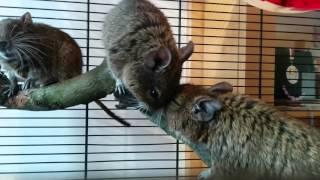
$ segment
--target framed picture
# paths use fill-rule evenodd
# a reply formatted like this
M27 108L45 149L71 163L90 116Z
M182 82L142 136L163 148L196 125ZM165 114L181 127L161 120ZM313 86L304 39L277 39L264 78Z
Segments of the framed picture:
M302 103L310 102L315 101L320 98L319 88L317 88L319 85L319 74L316 72L320 70L316 65L320 63L317 59L313 58L311 51L307 49L298 49L286 48L280 47L282 48L276 48L275 52L275 86L274 90L275 98L275 105L298 105Z

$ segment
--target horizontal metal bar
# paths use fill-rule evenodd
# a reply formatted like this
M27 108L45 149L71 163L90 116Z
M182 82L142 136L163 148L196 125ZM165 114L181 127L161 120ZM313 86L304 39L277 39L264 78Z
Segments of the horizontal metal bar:
M78 172L84 172L84 170L68 170L66 171L20 171L4 172L0 172L0 174L33 174L50 173L61 173ZM155 170L174 170L177 168L129 168L127 169L90 169L87 171L92 172L110 171L128 171L133 170L138 171ZM202 169L205 167L179 167L179 169Z
M178 152L173 150L171 151L119 151L101 152L88 152L88 154L93 155L98 155L115 154L147 154L158 153L156 154L163 153L165 154L170 153L174 153ZM72 153L15 153L9 154L11 153L5 154L0 154L0 156L48 156L65 155L83 155L86 153L84 152L76 152ZM194 151L183 150L180 150L179 153L189 153Z
M107 160L87 161L87 163L92 163L90 164L97 163L103 163L122 162L159 162L176 161L178 160L174 158L172 159L138 159L130 160L132 159L124 160ZM29 165L36 164L82 164L86 162L84 161L45 161L41 162L1 162L0 165L20 165L31 164ZM181 159L181 158L177 161L199 161L199 159L191 159L193 158L187 159Z

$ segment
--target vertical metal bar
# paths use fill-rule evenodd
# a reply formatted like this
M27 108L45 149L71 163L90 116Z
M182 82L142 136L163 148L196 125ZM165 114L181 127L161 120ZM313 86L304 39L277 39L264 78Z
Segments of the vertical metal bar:
M86 114L85 131L85 154L84 175L84 179L87 179L88 177L88 136L89 118L89 104L86 104L86 109L85 116ZM87 41L87 45L86 52L87 56L86 61L86 70L88 73L89 69L89 64L90 46L90 0L87 0L87 38L86 36Z
M237 85L236 83L237 87L237 91L235 91L239 93L240 79L240 45L241 41L240 43L241 30L240 32L241 26L241 2L242 1L238 0L238 13L239 11L238 18L238 23L239 21L238 28L238 40L237 44L238 42L237 53L238 53L237 56Z
M182 2L183 1L179 0L179 10L178 27L178 45L180 49L181 45L181 31L182 21L181 23L182 19ZM180 152L179 145L179 140L177 140L176 143L176 180L180 179L179 178L179 150Z
M260 10L260 36L259 40L260 44L259 45L260 51L259 70L259 88L258 86L259 90L259 98L263 97L262 96L262 73L263 57L263 23L264 19L263 18L264 14L263 10Z

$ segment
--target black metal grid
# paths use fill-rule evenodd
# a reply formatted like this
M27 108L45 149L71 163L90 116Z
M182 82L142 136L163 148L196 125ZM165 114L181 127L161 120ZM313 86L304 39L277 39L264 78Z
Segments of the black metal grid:
M73 107L57 112L62 114L57 116L45 113L35 113L25 116L15 116L16 110L1 109L0 128L6 132L14 132L0 135L0 179L15 177L19 179L55 177L59 179L82 179L86 178L123 179L172 179L195 178L196 174L185 174L183 170L199 170L203 167L185 166L181 165L182 162L200 161L195 158L187 158L182 155L191 151L182 149L182 144L168 137L139 113L132 110L117 110L113 108L115 102L111 96L102 100L114 111L124 117L134 125L129 128L123 127L104 115L100 109L92 104ZM167 13L179 46L184 46L189 38L210 38L218 40L231 40L238 43L223 43L216 41L195 44L197 46L231 48L225 51L196 50L194 54L219 55L224 58L214 60L205 58L197 59L195 55L189 62L194 63L200 62L215 63L233 63L238 64L236 68L226 66L222 68L208 67L186 66L184 70L201 71L235 72L238 74L232 77L205 75L199 76L192 74L184 74L182 78L194 80L210 80L214 81L225 80L230 81L237 80L235 88L248 88L254 90L246 94L261 98L273 96L273 92L265 91L275 86L264 82L274 79L263 75L267 73L274 73L274 69L264 69L275 64L267 59L275 56L268 50L278 47L278 43L270 45L269 41L282 42L303 41L293 37L297 35L312 35L312 31L305 31L300 28L308 28L319 27L319 24L314 24L320 17L318 12L306 14L288 15L265 12L246 5L242 2L229 0L222 2L217 1L213 2L184 0L152 0L163 4L160 8ZM96 7L100 6L111 8L117 1L79 0L23 0L26 4L20 5L11 5L10 1L0 3L0 17L16 17L26 11L31 11L35 20L49 23L56 22L58 27L71 34L79 43L83 52L84 70L89 71L102 61L103 55L98 52L104 49L96 42L101 40L99 34L103 20L100 18L107 13ZM212 5L224 7L218 10L197 10L184 5L191 2L199 4ZM185 29L190 30L196 29L205 30L225 31L230 33L225 35L215 34L206 35L185 33ZM190 25L185 21L202 21L220 23L231 23L228 27L209 25ZM191 12L214 13L218 18L207 17L199 18L192 18L184 15ZM147 165L110 168L110 164L131 163L143 162ZM271 30L266 28L271 25L292 27L292 30L273 29ZM140 142L130 143L124 143L122 139L141 138ZM155 164L173 162L171 166L149 166L148 162ZM271 18L288 18L288 22L267 21ZM99 142L106 139L120 139L119 143ZM254 84L247 85L239 82L243 80L256 80ZM241 76L240 73L255 72L257 76ZM19 143L9 143L5 138L17 138ZM230 15L237 17L233 19L224 19L217 16ZM76 166L63 169L56 168L66 164L71 164ZM60 139L63 143L59 142L43 141L51 138ZM241 51L240 48L255 48L253 52ZM145 142L143 138L156 138L156 141ZM292 39L282 36L281 33L292 34ZM304 109L283 109L287 111L307 111ZM268 37L268 33L281 34L277 37ZM176 7L166 6L170 2L178 3ZM252 44L240 43L247 40L257 41ZM123 175L107 176L115 171ZM36 4L51 3L52 6L42 6ZM301 119L310 120L310 116L304 115ZM316 123L320 118L316 116L311 120ZM236 9L232 11L226 10L230 5ZM243 24L251 24L253 28L248 28ZM33 138L38 138L42 143L35 140L28 142ZM60 26L59 22L71 22ZM313 39L307 39L307 42L317 42ZM69 12L70 16L58 15ZM239 59L243 57L248 59L244 62ZM318 48L308 48L317 52ZM68 116L70 112L78 115ZM248 68L250 64L257 68ZM251 11L243 11L244 7ZM131 154L137 158L130 158ZM113 159L113 156L122 157ZM241 33L247 33L246 37Z

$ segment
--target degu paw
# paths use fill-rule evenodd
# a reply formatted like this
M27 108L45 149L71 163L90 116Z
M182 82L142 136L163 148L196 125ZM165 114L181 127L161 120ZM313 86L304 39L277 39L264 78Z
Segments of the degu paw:
M113 94L115 98L118 102L118 103L119 104L115 105L117 109L121 109L134 108L138 105L138 101L137 100L132 94L129 90L124 87L125 88L121 91L123 92L117 91L116 90Z
M117 78L116 83L115 92L120 93L118 94L122 95L126 93L126 89L122 81L118 79Z
M31 89L31 88L35 87L35 81L31 79L27 79L24 83L22 87L23 90Z

